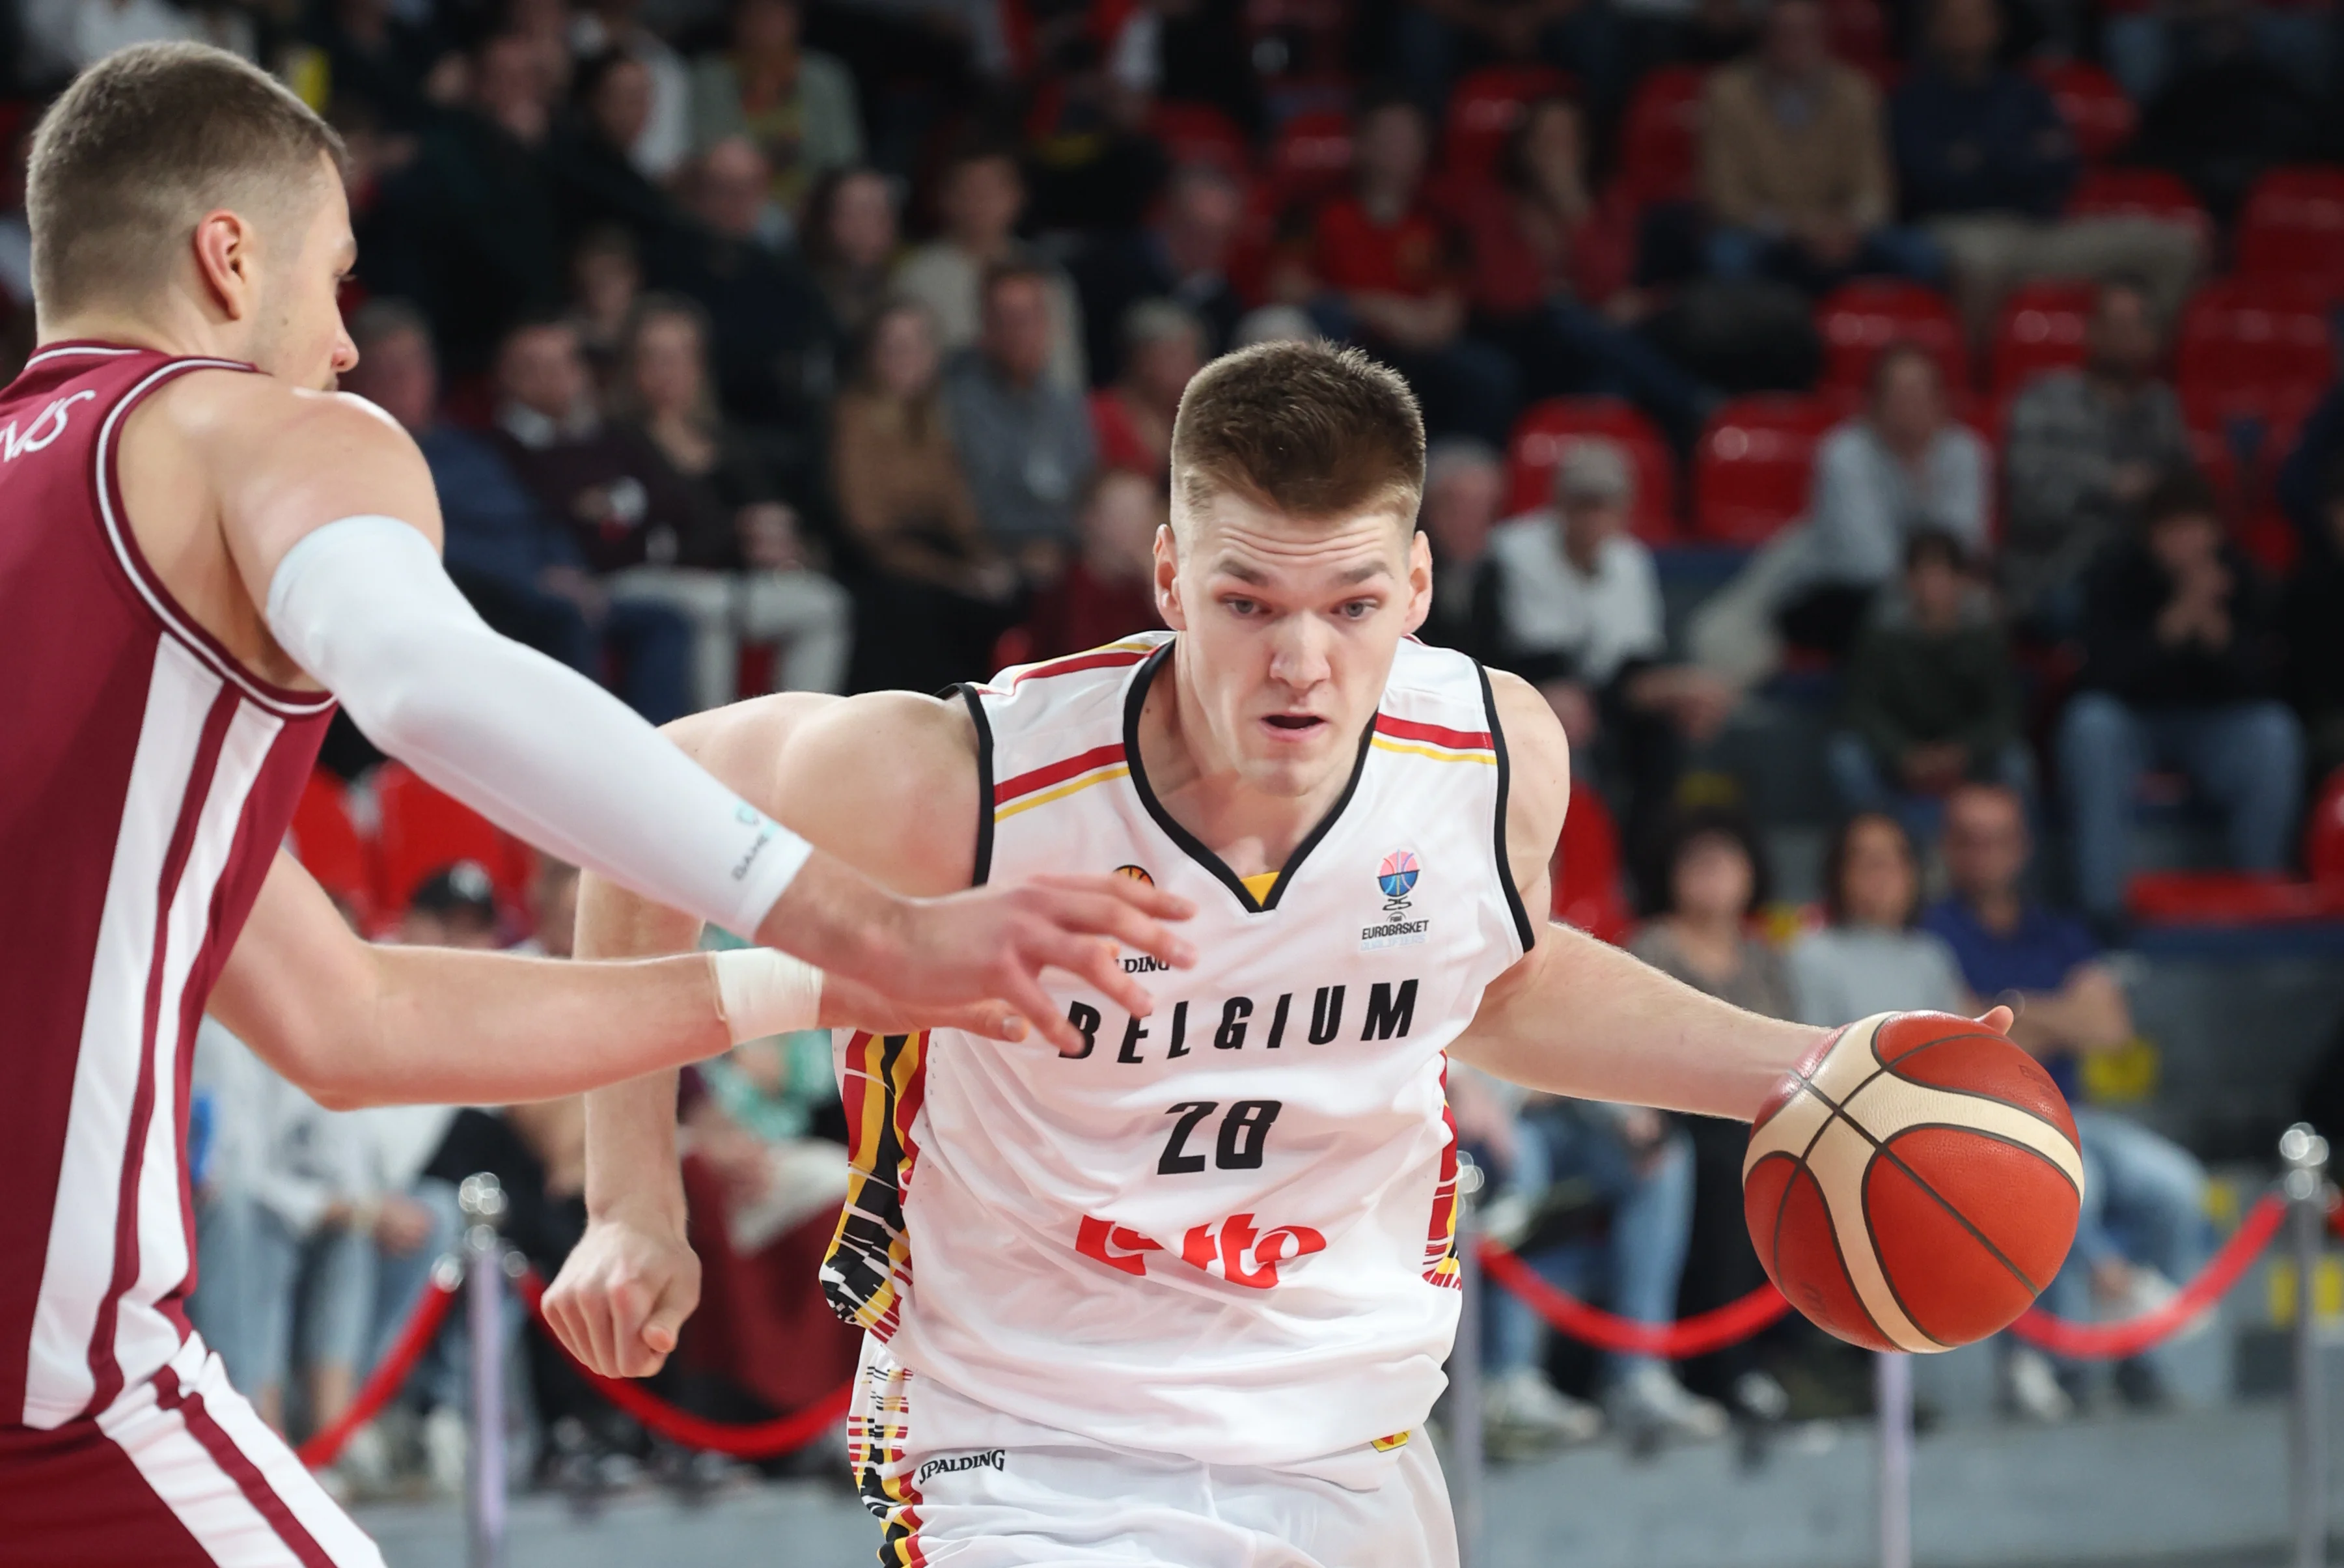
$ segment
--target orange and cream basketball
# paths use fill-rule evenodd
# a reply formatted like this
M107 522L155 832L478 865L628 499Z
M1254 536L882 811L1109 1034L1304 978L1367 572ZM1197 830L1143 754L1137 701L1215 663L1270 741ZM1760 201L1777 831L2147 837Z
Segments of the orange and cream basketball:
M1840 1030L1788 1074L1756 1118L1743 1170L1746 1219L1762 1263L1789 1300L1834 1335L1874 1350L1930 1352L1957 1348L1999 1330L2025 1311L2060 1268L2076 1234L2084 1173L2075 1125L2064 1099L2045 1069L2008 1039L1971 1020L1934 1013L1879 1014Z

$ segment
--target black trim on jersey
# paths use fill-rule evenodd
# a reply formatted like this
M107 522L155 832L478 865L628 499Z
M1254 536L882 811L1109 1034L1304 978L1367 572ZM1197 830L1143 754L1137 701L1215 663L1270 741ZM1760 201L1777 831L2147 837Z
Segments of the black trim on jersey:
M1526 912L1510 864L1508 841L1508 811L1510 769L1509 754L1486 668L1476 660L1474 668L1481 688L1497 767L1494 840L1497 875L1525 954L1536 945L1535 926Z
M981 697L972 683L963 683L947 688L942 695L958 694L965 702L974 723L977 739L976 764L979 802L971 886L982 886L988 883L995 833L994 736Z
M1151 683L1176 646L1176 639L1165 642L1136 669L1127 690L1124 719L1124 742L1129 779L1145 809L1175 845L1228 887L1248 913L1263 913L1275 909L1297 871L1349 806L1363 774L1376 728L1372 718L1360 738L1353 771L1340 796L1291 854L1265 901L1259 901L1228 865L1164 809L1146 778L1139 744L1139 718Z

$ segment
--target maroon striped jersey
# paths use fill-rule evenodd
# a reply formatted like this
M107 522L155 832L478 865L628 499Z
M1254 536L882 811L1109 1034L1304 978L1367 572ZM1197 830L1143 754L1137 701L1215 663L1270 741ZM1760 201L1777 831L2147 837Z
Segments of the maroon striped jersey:
M197 1022L279 845L333 707L330 696L274 685L248 671L176 602L142 554L126 521L115 467L124 418L151 391L190 369L252 367L77 341L45 347L0 398L0 1425L50 1428L98 1411L166 1365L188 1334L182 1303L194 1280L192 1201L185 1152L191 1047Z

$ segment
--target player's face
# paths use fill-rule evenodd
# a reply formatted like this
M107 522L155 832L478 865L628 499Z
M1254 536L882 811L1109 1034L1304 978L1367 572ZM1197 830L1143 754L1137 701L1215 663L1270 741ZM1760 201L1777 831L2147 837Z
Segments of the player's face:
M1360 735L1379 705L1400 638L1421 623L1430 602L1430 551L1395 504L1332 521L1299 521L1225 493L1202 508L1187 508L1182 541L1167 529L1157 536L1157 593L1167 623L1180 633L1184 695L1200 703L1217 764L1233 766L1248 785L1282 796L1308 795L1353 766Z
M304 387L326 389L357 362L357 351L344 328L338 302L340 286L356 261L356 246L343 187L329 162L321 157L314 194L309 201L298 204L269 237L248 357L265 372Z

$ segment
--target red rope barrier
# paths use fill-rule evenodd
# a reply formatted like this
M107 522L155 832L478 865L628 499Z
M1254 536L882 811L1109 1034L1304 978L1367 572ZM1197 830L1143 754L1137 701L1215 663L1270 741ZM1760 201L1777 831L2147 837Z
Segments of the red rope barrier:
M312 1471L332 1464L355 1431L374 1419L398 1391L443 1322L457 1292L457 1286L441 1283L436 1277L430 1280L403 1330L338 1420L313 1436L298 1450L298 1457Z
M2250 1209L2240 1226L2198 1275L2162 1307L2123 1322L2084 1324L2059 1319L2036 1307L2011 1325L2011 1331L2024 1341L2056 1354L2083 1359L2111 1360L2134 1357L2181 1330L2192 1320L2228 1292L2269 1244L2285 1218L2287 1203L2278 1193L2267 1193Z
M532 1270L522 1274L516 1284L534 1320L579 1372L614 1405L651 1431L686 1446L747 1459L774 1458L805 1447L846 1416L854 1388L851 1381L805 1409L762 1423L736 1424L712 1421L676 1408L631 1380L606 1378L580 1361L546 1320L541 1309L543 1281Z
M1529 1305L1558 1330L1604 1351L1681 1360L1703 1355L1749 1338L1773 1323L1790 1310L1790 1304L1770 1282L1740 1300L1672 1324L1652 1324L1614 1315L1581 1302L1540 1276L1521 1257L1486 1239L1480 1243L1479 1258L1489 1275Z

